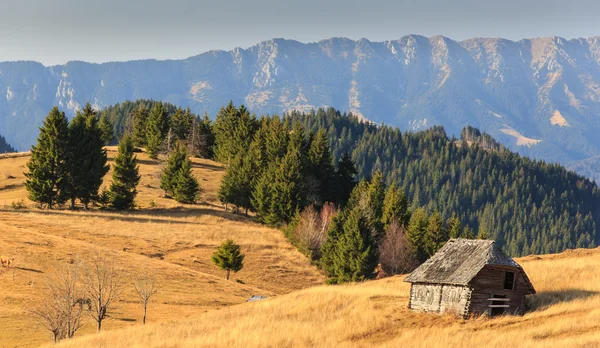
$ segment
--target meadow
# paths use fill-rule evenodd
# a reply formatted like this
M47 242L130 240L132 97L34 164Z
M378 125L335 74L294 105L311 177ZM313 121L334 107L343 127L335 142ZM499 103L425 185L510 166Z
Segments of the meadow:
M23 182L27 156L0 158L0 255L16 258L12 269L0 268L0 347L28 347L50 345L50 335L37 322L31 311L39 301L45 277L64 265L78 260L87 261L95 252L109 255L130 279L145 271L151 270L157 272L160 290L149 306L148 324L141 326L141 308L130 285L98 335L91 317L74 339L61 342L56 347L397 347L600 347L600 249L577 249L554 255L528 256L516 260L524 267L538 293L528 298L531 310L523 316L508 316L491 319L482 317L465 320L454 317L412 312L407 307L410 286L399 276L356 284L325 287L323 275L283 237L281 231L254 223L251 218L225 211L215 196L224 169L219 163L194 158L194 174L199 178L202 189L201 201L195 205L182 205L163 197L159 185L161 163L138 153L142 178L139 188L138 210L124 213L98 210L39 210L27 200ZM230 237L241 245L246 257L245 268L227 281L224 273L211 263L210 256L220 242ZM244 303L251 295L268 295L266 300ZM110 160L115 156L115 148L109 148ZM111 182L107 173L106 184Z
M357 284L338 286L320 286L257 302L243 304L201 314L192 319L159 323L122 330L111 331L63 342L58 347L285 347L565 347L600 347L600 277L597 271L600 266L600 250L570 250L562 254L524 257L518 260L528 273L538 293L528 299L532 310L523 316L507 316L491 319L482 317L465 320L447 315L416 313L407 309L409 285L399 276Z
M137 202L139 210L128 212L114 212L97 209L70 211L66 209L50 210L39 210L29 201L23 184L28 156L0 158L0 256L16 258L11 269L0 268L0 347L31 347L50 342L50 334L38 324L31 312L42 299L40 294L46 277L66 264L86 260L96 254L109 255L129 280L144 272L156 272L160 288L149 307L148 322L175 320L244 302L252 295L279 295L323 283L324 276L282 236L282 232L252 222L251 218L225 211L216 198L217 187L224 172L220 163L194 158L194 174L199 180L202 190L199 203L194 205L182 205L163 197L159 185L161 162L149 159L145 154L138 153L141 179ZM225 280L225 272L220 270L211 262L210 257L218 245L226 238L231 238L241 245L246 256L244 269L233 275L230 281ZM141 308L133 293L133 287L127 284L126 290L116 309L102 326L108 330L141 324ZM77 336L95 332L93 319L85 317L86 323ZM116 156L116 148L109 148L109 162ZM110 184L110 171L105 178L105 185Z

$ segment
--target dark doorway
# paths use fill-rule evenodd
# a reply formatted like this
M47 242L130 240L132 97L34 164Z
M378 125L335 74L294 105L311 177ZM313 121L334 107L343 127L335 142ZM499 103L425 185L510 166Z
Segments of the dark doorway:
M490 303L489 314L491 317L504 315L506 308L507 304L508 306L508 301L498 300L492 300L495 299L504 299L507 297L504 295L491 294L490 297Z

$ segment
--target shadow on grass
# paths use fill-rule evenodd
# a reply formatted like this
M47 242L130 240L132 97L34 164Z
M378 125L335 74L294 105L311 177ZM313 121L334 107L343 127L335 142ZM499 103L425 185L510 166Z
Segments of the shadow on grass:
M224 167L217 165L210 164L204 163L193 163L192 166L193 168L197 168L210 170L213 171L223 171L225 170Z
M565 289L567 290L553 291L548 291L540 292L527 298L527 303L530 311L534 311L543 310L549 307L560 303L564 303L582 299L586 299L595 296L600 295L600 292L577 289Z
M116 320L126 322L135 322L138 320L131 318L113 318Z
M44 273L43 271L35 269L20 267L16 267L14 268L22 271L25 271L37 273Z
M212 204L206 204L209 206L214 207L214 209L196 205L184 206L168 208L148 209L128 211L122 211L100 210L92 209L88 210L86 216L108 220L116 220L126 222L150 223L181 225L197 225L199 222L189 221L173 220L167 218L182 218L202 216L212 216L238 222L243 221L252 221L252 218L240 213L236 214L230 211L226 211ZM0 212L25 213L32 213L50 216L73 216L72 211L68 210L51 210L29 209L20 210L0 209ZM83 210L77 210L80 212L87 212Z

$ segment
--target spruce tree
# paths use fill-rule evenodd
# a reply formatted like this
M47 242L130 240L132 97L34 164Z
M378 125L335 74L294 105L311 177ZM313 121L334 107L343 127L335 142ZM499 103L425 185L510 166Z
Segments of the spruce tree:
M104 143L104 145L109 145L112 141L114 137L114 127L106 113L103 113L101 117L100 118L99 128L101 129L102 135L102 139Z
M207 113L205 113L202 118L195 116L192 127L192 132L188 139L189 143L189 147L191 155L201 157L201 158L212 159L214 156L213 148L215 143L215 138L213 130L213 125Z
M226 107L221 109L217 115L214 125L215 141L215 156L217 161L229 165L238 155L247 151L253 138L253 136L257 128L257 123L255 115L251 115L243 104L237 110L231 101Z
M222 243L215 253L211 257L213 263L223 270L226 270L226 279L229 280L230 275L230 271L234 271L235 274L243 268L243 263L245 255L241 253L241 248L239 245L235 244L233 240L229 239Z
M385 198L383 203L382 222L385 229L386 227L395 220L402 226L407 226L410 215L408 209L409 203L403 191L395 185L391 185L387 190L385 194Z
M86 130L86 117L82 111L78 111L76 115L71 121L69 125L69 136L65 164L67 168L64 187L63 196L70 201L70 208L74 209L76 200L80 195L83 190L85 183L84 173L85 169L83 168L84 162L88 161L87 157Z
M197 179L193 175L192 170L192 163L189 158L186 157L183 162L181 167L177 173L173 191L174 195L173 196L176 201L180 203L190 204L194 204L198 196L199 190L199 185Z
M71 200L71 207L73 209L77 198L84 204L85 209L88 209L89 204L92 200L96 199L105 174L108 172L107 158L102 132L99 125L96 112L88 102L81 111L79 111L70 124L69 129L69 143L67 155L67 162L68 173L66 179L65 195Z
M156 159L161 146L165 138L166 133L168 130L168 116L162 102L156 102L152 108L148 117L146 128L146 149L150 158Z
M107 154L104 148L105 141L103 137L103 131L101 128L95 111L91 107L83 109L86 116L86 125L85 129L86 139L86 151L85 160L82 167L82 171L83 185L78 197L84 206L87 210L90 202L98 198L98 194L104 178L109 169L109 165L107 165Z
M366 217L360 209L353 209L348 215L343 225L343 232L336 244L336 250L333 259L333 273L330 279L331 283L342 283L352 281L359 281L370 277L375 268L377 261L376 247L372 235L372 227L367 216Z
M429 257L433 256L445 243L448 239L447 232L443 225L443 221L440 213L436 211L428 218L428 223L424 237L424 249L426 253Z
M170 154L167 160L166 166L162 169L161 177L160 188L164 191L166 195L173 196L174 192L175 184L179 170L182 168L183 163L188 157L188 153L186 147L179 141L175 146L173 150Z
M347 210L343 210L333 217L327 231L327 237L321 248L321 258L319 261L319 265L329 277L334 277L335 273L335 268L334 259L336 258L337 250L337 245L343 232L343 227Z
M134 201L137 194L137 186L140 179L139 172L139 168L137 164L137 158L133 152L134 148L132 140L129 136L124 136L119 143L118 154L115 160L113 175L112 177L113 181L110 188L112 201L111 204L113 208L120 210L134 209Z
M140 104L138 108L134 111L133 118L133 125L132 140L135 146L141 147L146 146L146 132L149 113L148 109L144 104Z
M461 238L462 236L462 229L463 229L460 221L456 216L454 213L451 218L450 217L446 223L446 229L449 235L449 238Z
M313 188L316 192L311 195L309 192L309 197L313 196L312 203L320 206L326 202L335 202L334 194L335 170L327 136L325 130L321 128L312 141L308 153L308 176L314 180L314 184Z
M171 145L179 141L185 141L189 138L192 133L194 124L194 117L191 113L189 108L185 110L178 108L175 112L171 117L171 126L172 134Z
M357 171L355 166L350 156L349 152L345 151L338 162L337 166L335 188L337 194L336 197L336 202L339 206L344 207L349 199L352 192L357 182L356 179Z
M272 203L273 195L272 196L275 168L275 164L262 173L254 185L252 193L251 202L253 209L256 214L257 220L262 223L268 223L272 220L276 220L276 218L272 218L270 215Z
M276 168L271 194L272 194L271 203L269 214L269 224L275 225L289 222L295 214L297 209L302 209L305 205L304 182L302 160L302 156L298 148L291 146L285 156Z
M66 163L66 154L68 150L68 121L64 113L60 111L57 107L54 107L47 116L44 121L37 139L37 144L31 148L31 157L27 164L29 172L25 174L26 178L25 186L28 192L29 199L40 204L40 208L46 206L50 209L56 204L62 204L65 200L62 193L66 183L67 172Z
M426 260L428 255L425 249L425 235L427 230L428 224L428 217L426 212L421 208L417 208L411 215L408 227L407 234L412 244L415 249L415 255L420 263Z
M252 206L251 201L253 186L252 187L253 176L257 174L252 168L252 159L246 154L240 153L231 163L228 167L226 173L222 179L221 185L218 192L218 196L221 202L227 204L232 204L238 207L244 208L247 212Z

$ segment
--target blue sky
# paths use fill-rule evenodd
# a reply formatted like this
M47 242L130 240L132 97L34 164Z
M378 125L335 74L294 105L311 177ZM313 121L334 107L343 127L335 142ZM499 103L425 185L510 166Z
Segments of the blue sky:
M168 59L184 58L213 49L230 49L236 47L248 47L263 40L278 37L310 42L336 36L341 36L356 39L364 37L373 41L397 39L407 34L418 34L429 36L439 34L458 40L474 37L503 37L514 40L542 36L558 36L574 38L600 35L600 1L596 0L456 0L452 1L434 0L375 0L365 1L343 0L305 0L301 1L267 0L223 0L219 1L189 0L119 0L0 0L0 61L15 60L36 60L48 65L61 64L72 59L99 62L147 58Z

